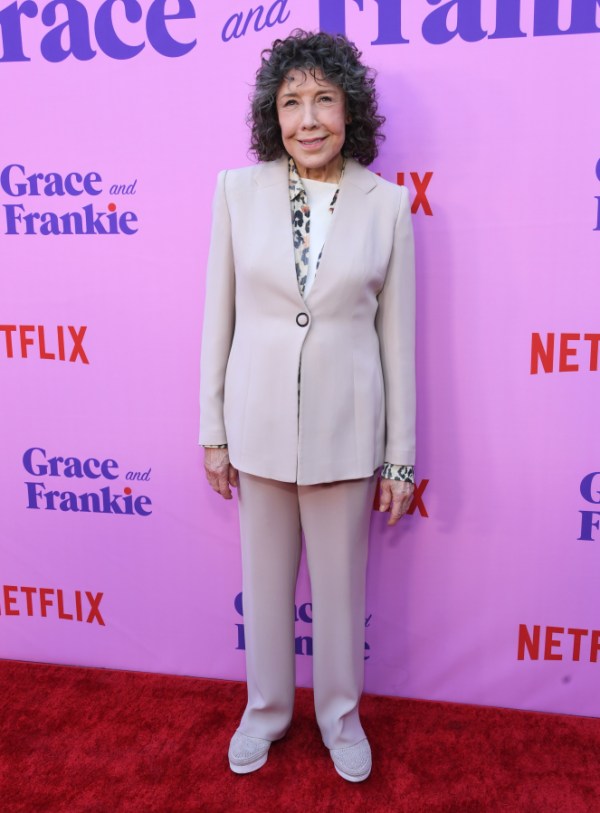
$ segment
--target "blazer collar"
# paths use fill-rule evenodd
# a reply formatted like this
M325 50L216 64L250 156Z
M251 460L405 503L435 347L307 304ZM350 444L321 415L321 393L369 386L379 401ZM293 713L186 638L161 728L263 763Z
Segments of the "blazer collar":
M348 158L341 186L342 189L346 182L352 184L362 190L365 194L369 192L376 186L377 180L377 176L371 171L361 165L354 159Z
M286 153L278 159L256 165L254 178L256 183L260 186L266 187L278 184L284 184L287 188L288 180L288 157ZM356 186L366 194L376 186L376 176L369 170L362 166L354 159L348 158L340 186L340 192L348 183Z

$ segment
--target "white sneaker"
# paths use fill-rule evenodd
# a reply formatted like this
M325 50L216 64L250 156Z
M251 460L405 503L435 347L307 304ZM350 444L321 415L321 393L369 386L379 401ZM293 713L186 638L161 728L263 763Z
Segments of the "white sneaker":
M231 770L238 774L245 774L259 769L266 763L271 742L264 739L251 737L244 734L237 730L233 736L230 743L228 755Z
M368 740L366 738L354 745L336 749L330 749L330 754L336 770L340 776L351 782L359 782L365 780L369 775L371 771L372 763L371 751Z

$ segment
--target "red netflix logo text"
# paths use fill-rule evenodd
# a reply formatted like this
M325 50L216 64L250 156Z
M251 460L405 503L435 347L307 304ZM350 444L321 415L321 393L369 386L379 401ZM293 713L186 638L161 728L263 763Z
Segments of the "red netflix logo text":
M83 346L83 341L87 327L62 326L50 327L27 325L2 324L0 328L0 359L3 355L7 358L36 358L48 360L57 360L73 362L79 361L84 364L90 364Z
M421 207L425 215L432 216L433 214L426 192L434 173L430 171L424 172L422 179L418 172L411 171L408 174L410 178L410 185L412 185L414 191L414 195L411 207L411 213L415 215ZM405 172L401 171L396 173L396 183L401 186L404 185L409 186ZM377 175L382 176L379 171Z
M426 192L434 172L429 171L424 173L422 179L417 172L409 172L412 185L415 193L411 207L411 213L414 214L422 207L425 215L432 216L433 214ZM397 185L409 185L405 181L405 172L397 172Z
M555 626L546 626L542 635L542 626L534 625L530 631L527 625L520 623L518 638L518 660L523 660L527 657L532 660L560 661L564 660L597 662L600 649L600 630L590 630L582 628L567 628Z
M530 374L538 374L541 367L545 373L559 372L598 371L600 333L563 333L557 334L547 332L545 340L540 333L532 333Z
M5 585L1 588L0 597L0 616L20 616L39 617L99 624L105 627L105 622L100 612L99 606L104 594L77 590L72 591L45 587L36 587Z

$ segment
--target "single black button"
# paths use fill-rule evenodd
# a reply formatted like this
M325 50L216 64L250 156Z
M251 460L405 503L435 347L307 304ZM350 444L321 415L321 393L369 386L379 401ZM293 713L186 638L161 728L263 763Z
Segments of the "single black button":
M299 326L304 327L308 325L309 319L309 315L304 312L302 312L297 315L296 320L296 321Z

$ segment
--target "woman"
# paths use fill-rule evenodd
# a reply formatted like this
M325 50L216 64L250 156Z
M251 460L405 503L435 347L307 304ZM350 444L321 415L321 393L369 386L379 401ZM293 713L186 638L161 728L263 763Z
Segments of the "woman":
M365 168L376 157L382 117L377 114L374 80L355 46L342 37L296 31L264 53L251 104L252 148L260 162L254 166L218 174L207 280L201 363L201 443L205 448L205 469L211 487L228 500L237 486L240 517L248 703L229 747L230 768L239 774L256 770L265 764L271 743L283 737L291 722L295 688L294 603L302 530L305 537L313 607L313 684L317 722L338 774L352 782L365 780L371 771L371 750L357 713L364 680L365 581L370 514L381 464L380 511L391 509L390 526L408 510L414 485L414 256L408 190L386 182Z

